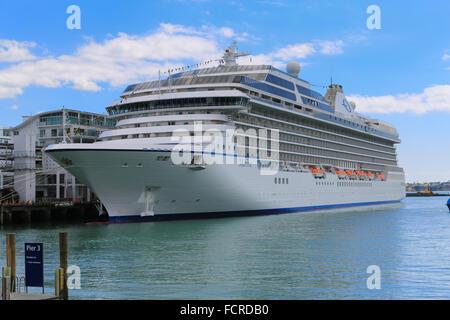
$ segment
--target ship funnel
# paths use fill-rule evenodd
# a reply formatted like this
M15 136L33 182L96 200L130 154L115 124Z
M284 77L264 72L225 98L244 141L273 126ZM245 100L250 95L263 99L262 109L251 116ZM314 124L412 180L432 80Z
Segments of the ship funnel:
M325 98L335 110L336 111L342 113L353 113L355 109L356 105L354 103L350 103L346 98L343 91L343 87L341 85L335 84L331 84L328 88L326 94L325 93Z

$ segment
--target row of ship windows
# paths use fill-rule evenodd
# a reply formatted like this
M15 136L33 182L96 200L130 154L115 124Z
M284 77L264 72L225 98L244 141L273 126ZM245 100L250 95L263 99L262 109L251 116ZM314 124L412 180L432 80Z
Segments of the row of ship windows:
M328 105L328 101L319 93L301 86L297 85L298 91L302 94L308 97L301 97L303 104L315 107L330 113L334 113L334 109ZM332 121L337 123L341 123L355 128L374 133L382 134L382 132L371 127L335 116L329 114L319 113L322 119L326 117ZM272 103L275 102L281 105L285 105L288 109L293 110L292 106L293 107L301 111L304 109L302 107L283 100L276 99L264 95L260 95L264 99L268 100ZM260 94L256 92L250 91L251 95L259 97ZM323 103L319 102L309 98L313 98L325 102ZM305 111L313 112L311 109L306 108Z
M280 153L280 160L282 161L295 162L305 164L328 165L341 168L352 169L357 169L357 163L355 162L323 158L314 156L300 155L294 154Z
M319 93L315 91L308 88L302 86L296 85L298 92L306 97L301 96L303 103L319 108L329 112L333 112L333 110L327 103L326 99ZM296 101L296 98L294 94L258 81L251 76L247 77L243 76L240 80L240 83L280 96ZM264 81L275 84L291 91L295 91L294 85L292 82L276 76L269 73ZM312 99L316 99L325 103L327 104L320 103Z
M108 113L111 115L148 110L172 108L198 107L207 106L226 106L239 105L244 106L248 103L248 98L240 97L208 97L206 98L188 98L172 99L148 101L144 102L130 103L122 105L119 105L107 108Z
M326 150L324 149L297 145L285 143L282 141L280 141L278 151L281 153L285 152L306 154L322 156L334 158L345 158L353 161L372 162L376 162L381 164L392 165L396 166L396 159L389 160L376 158L370 156L358 154L351 154L339 151L340 150ZM272 141L269 140L267 144L267 148L270 156L272 145ZM244 148L245 146L248 150L250 144L247 136ZM253 149L259 149L254 147L250 147Z
M373 187L373 183L371 182L349 182L343 181L345 182L337 182L337 186L340 187Z
M334 182L326 181L317 181L315 182L316 186L334 186Z
M362 161L369 162L377 162L385 164L395 165L397 161L393 160L389 160L374 158L369 156L363 155L356 155L334 151L327 150L316 148L307 147L288 144L281 142L280 145L280 152L286 151L291 152L306 153L314 155L333 157L340 158L346 158L350 160Z
M289 184L289 179L287 178L280 178L275 177L274 179L274 183L277 184Z
M350 138L339 136L346 133L334 129L330 126L324 125L314 124L306 120L290 118L281 116L272 112L265 112L255 109L252 112L252 116L240 115L240 118L245 119L251 123L264 126L270 128L284 129L298 133L302 133L314 138L315 137L355 145L367 148L369 147L378 151L393 153L393 146L389 146L379 145L378 142L372 141L358 137ZM364 140L363 141L355 140L356 139ZM306 128L302 126L308 126ZM257 117L261 119L256 119Z
M128 125L121 126L116 128L125 129L136 128L155 127L164 126L185 125L194 125L195 123L196 122L201 120L193 120L191 121L165 121L155 122L143 123ZM223 124L226 122L222 120L204 120L200 122L203 124L201 125L216 124Z
M312 121L308 119L300 118L295 118L291 116L285 116L281 114L270 111L266 111L259 108L255 108L252 113L269 118L273 118L282 121L286 123L292 123L305 126L312 127L313 129L325 131L343 135L349 136L355 139L359 139L373 144L380 144L384 146L392 148L392 143L386 143L378 139L370 138L366 135L343 129L333 126L321 123L318 121ZM318 134L321 132L314 131Z
M360 165L366 168L366 166L374 166L378 168L386 165L395 166L397 164L386 164L379 162L375 162L360 160L355 160L339 158L330 156L309 154L284 151L286 152L280 152L280 159L285 160L307 163L325 165L339 166L339 162L344 161L355 165L352 166L355 168L358 166L356 164ZM292 160L290 155L298 156L303 157L308 157L312 159L305 161Z
M301 97L303 104L318 108L322 110L330 113L334 113L334 109L327 104L328 102L318 93L315 95L311 93L307 94L302 91L301 93L311 97L326 102L322 103L317 101L306 97ZM267 96L263 94L260 95L258 92L250 91L248 92L250 95L264 99L271 103L275 103L281 106L286 106L290 110L297 110L304 111L312 113L313 110L308 108L304 108L301 106L293 104L287 101L282 100ZM326 117L330 120L337 123L350 126L359 129L375 133L381 133L375 129L359 123L348 120L335 116L329 114L319 113L322 118ZM305 88L306 91L313 91Z
M321 156L325 157L338 158L342 158L347 159L351 161L357 161L375 163L381 165L391 165L396 166L396 160L391 160L375 159L369 156L365 156L346 154L342 155L338 152L320 149L321 148L315 148L300 146L290 145L280 142L280 154L287 153L298 153L309 154L313 156ZM270 148L270 145L267 147Z
M280 140L283 141L297 143L306 144L318 147L333 149L337 149L339 150L361 154L361 153L365 155L372 156L388 158L391 157L393 161L396 155L388 155L384 153L379 153L375 151L365 149L361 149L356 147L341 145L331 142L321 140L317 140L295 135L290 134L280 133Z
M144 113L136 115L126 115L126 114L119 117L118 118L118 119L123 120L130 119L134 119L142 117L160 116L175 115L182 115L203 114L215 114L222 115L226 113L222 110L217 109L219 110L211 109L213 110L201 111L169 111L157 112L157 111L149 113Z
M327 165L341 168L350 169L357 170L355 169L368 170L375 170L380 171L385 170L385 166L381 165L361 163L336 159L323 158L319 156L312 156L295 154L281 153L280 156L280 161L295 162L303 164L322 165Z

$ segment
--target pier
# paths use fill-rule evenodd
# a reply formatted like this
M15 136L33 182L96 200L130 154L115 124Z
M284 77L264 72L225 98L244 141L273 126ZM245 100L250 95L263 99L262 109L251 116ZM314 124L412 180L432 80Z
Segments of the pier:
M31 255L32 265L40 264L41 270L34 268L30 271L25 270L25 276L19 277L16 273L16 234L10 232L6 236L6 258L7 266L2 268L1 281L1 300L68 300L68 290L67 281L68 277L67 273L68 265L68 232L59 232L59 247L60 267L55 269L54 288L54 294L46 294L44 289L43 252L43 248L33 249L44 244L40 243L25 244L27 248L31 247L30 252L40 253L38 255L28 252L25 253L25 263L27 266L27 255ZM28 293L28 286L33 287L42 287L42 293ZM21 292L22 286L24 292Z
M9 202L0 203L0 225L30 224L36 222L96 222L107 221L108 217L105 210L98 202L84 202L68 200L68 201L49 202L43 203L21 202L7 203ZM102 216L98 212L105 212Z

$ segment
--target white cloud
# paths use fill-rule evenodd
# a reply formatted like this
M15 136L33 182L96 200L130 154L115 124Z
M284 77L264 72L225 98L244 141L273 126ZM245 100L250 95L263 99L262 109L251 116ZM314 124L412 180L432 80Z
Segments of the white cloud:
M442 58L442 60L444 60L445 61L450 59L450 54L444 54Z
M0 39L0 62L15 62L27 60L32 60L36 58L33 54L30 53L29 48L35 47L36 44L32 42L19 42L14 40Z
M9 107L9 109L16 110L20 109L19 108L17 105L13 105Z
M177 25L162 24L156 32L145 36L134 36L122 33L112 39L108 39L101 43L90 40L71 55L63 55L56 57L46 57L30 61L21 62L0 70L0 98L12 98L22 93L24 88L32 85L53 88L69 85L75 89L89 91L98 91L102 89L101 83L107 83L113 86L120 86L135 81L151 78L158 74L158 70L167 70L171 65L180 64L184 60L208 60L213 57L217 59L220 52L215 39L199 36L200 32L192 29Z
M272 65L278 68L282 68L288 62L294 60L301 60L318 53L325 55L335 55L343 53L344 42L341 39L336 41L318 41L303 43L292 44L267 54L253 55L250 64L267 64ZM302 66L309 65L304 60L301 64Z
M391 113L398 113L411 112L417 114L423 114L432 111L446 111L450 112L450 85L435 85L424 89L423 93L408 93L396 95L376 96L371 97L356 95L349 96L348 99L355 102L357 107L357 112L378 113L386 114Z
M183 26L184 25L176 25L168 23L167 24L163 23L160 24L160 29L158 29L162 32L170 34L178 33L195 34L201 34L201 32L196 30L195 28Z
M343 49L344 43L341 39L336 41L322 41L318 43L318 44L320 48L320 53L324 54L325 55L336 55L341 54L343 53Z
M235 36L236 35L234 31L230 28L226 27L223 27L219 29L219 33L223 35L223 36L227 38L231 38Z
M278 50L277 52L273 53L273 57L279 58L286 61L288 60L295 59L302 59L316 52L316 49L315 49L313 44L309 43L300 43L293 45L289 45L285 47Z
M188 63L221 58L223 43L229 43L231 38L243 41L252 36L245 32L239 34L229 27L219 27L203 25L199 28L186 27L182 25L161 23L158 29L152 33L143 36L129 35L125 33L120 33L115 36L109 36L102 42L97 42L91 38L86 38L86 43L78 48L74 53L54 57L50 56L36 57L30 54L28 49L36 45L32 43L21 43L11 40L0 40L0 58L13 60L10 55L16 51L14 63L0 70L0 99L13 98L23 93L24 89L30 86L57 88L64 86L69 86L76 90L91 91L100 91L105 83L113 87L122 86L134 82L148 80L158 75L158 70L162 71ZM303 59L314 54L337 54L342 53L343 41L316 41L309 43L301 43L291 44L267 54L253 56L251 64L270 64L281 69L288 61ZM1 44L9 50L1 51Z
M2 86L0 82L0 99L9 98L13 98L23 93L23 92L22 88Z

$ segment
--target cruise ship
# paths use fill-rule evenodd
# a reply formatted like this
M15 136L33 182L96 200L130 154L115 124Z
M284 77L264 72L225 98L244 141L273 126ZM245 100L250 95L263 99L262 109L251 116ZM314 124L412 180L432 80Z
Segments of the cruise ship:
M278 214L312 211L366 210L398 204L405 196L404 170L398 166L396 146L401 141L395 127L383 121L366 117L356 112L356 105L346 99L341 85L331 83L324 96L313 89L310 83L299 78L300 65L294 61L288 64L285 72L269 65L238 65L237 58L248 54L238 52L234 42L224 53L217 66L184 70L156 80L128 86L119 98L106 107L109 116L117 121L116 127L101 134L96 142L91 144L64 143L48 146L45 151L56 161L94 191L107 210L111 222L146 221L191 218Z

